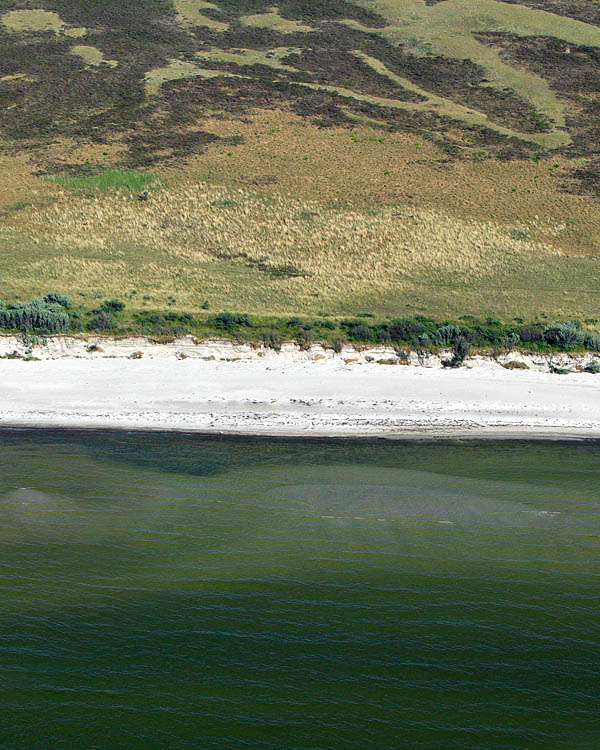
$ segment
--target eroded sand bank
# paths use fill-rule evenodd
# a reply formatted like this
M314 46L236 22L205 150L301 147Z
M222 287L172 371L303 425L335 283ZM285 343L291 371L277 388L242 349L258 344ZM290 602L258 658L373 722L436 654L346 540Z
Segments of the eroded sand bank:
M164 429L264 435L314 435L402 437L409 435L461 435L573 437L600 436L600 375L574 371L566 376L550 373L549 366L577 368L590 358L556 357L550 362L543 355L527 357L512 352L496 360L483 357L472 358L462 369L442 369L439 357L407 356L382 347L358 351L348 348L340 354L316 346L307 352L287 344L281 352L215 341L196 343L191 338L168 344L152 344L141 339L115 341L63 337L49 340L26 353L38 360L0 359L0 425ZM2 337L0 353L25 353L27 348L18 337ZM530 370L507 370L501 362L524 360ZM392 361L409 362L413 366L389 365Z

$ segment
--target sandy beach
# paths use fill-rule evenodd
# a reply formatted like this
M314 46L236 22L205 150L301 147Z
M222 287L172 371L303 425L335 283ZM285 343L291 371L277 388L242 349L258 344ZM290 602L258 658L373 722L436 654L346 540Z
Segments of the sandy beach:
M240 344L184 340L170 344L153 344L140 340L91 341L65 338L46 341L42 347L25 350L32 360L0 359L0 426L25 426L180 430L222 434L403 437L412 436L600 437L600 376L575 371L565 375L550 373L545 359L529 358L528 370L505 370L501 362L478 356L459 369L442 368L439 357L398 359L397 351L373 348L358 352L350 348L339 354L317 347L305 352L289 344L280 353ZM4 353L18 350L19 340L3 338ZM514 353L504 356L510 361L527 359Z

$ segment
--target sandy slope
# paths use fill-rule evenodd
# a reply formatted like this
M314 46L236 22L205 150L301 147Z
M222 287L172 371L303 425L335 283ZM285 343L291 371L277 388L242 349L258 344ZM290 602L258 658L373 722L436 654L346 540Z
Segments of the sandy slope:
M164 350L154 348L154 358L146 347L142 359L129 359L125 356L64 356L36 361L0 360L0 425L21 425L171 429L268 435L366 435L390 437L411 434L459 435L600 436L600 377L584 373L557 375L535 370L507 370L487 360L474 360L470 369L446 370L438 366L390 366L366 361L364 352L355 363L345 356L305 354L297 351L258 353L249 349L242 358L232 357L232 347L221 348L201 358L166 356Z

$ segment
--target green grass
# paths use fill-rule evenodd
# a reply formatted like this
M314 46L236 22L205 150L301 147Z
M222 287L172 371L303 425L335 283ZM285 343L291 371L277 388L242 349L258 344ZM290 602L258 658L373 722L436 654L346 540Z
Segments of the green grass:
M106 170L100 174L80 177L65 175L58 175L47 178L58 183L64 187L81 191L85 193L103 192L117 190L130 194L140 193L144 191L160 188L161 184L160 179L155 175L137 171L113 170Z

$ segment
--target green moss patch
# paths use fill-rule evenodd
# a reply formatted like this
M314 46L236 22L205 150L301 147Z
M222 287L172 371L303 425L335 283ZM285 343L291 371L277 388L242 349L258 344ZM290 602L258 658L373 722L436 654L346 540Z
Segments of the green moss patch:
M159 188L161 184L160 179L155 175L137 171L108 170L96 175L84 176L56 175L47 179L60 184L64 187L81 191L88 193L101 192L112 190L119 190L130 194L141 193L148 190Z

